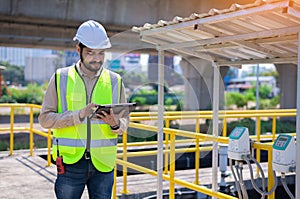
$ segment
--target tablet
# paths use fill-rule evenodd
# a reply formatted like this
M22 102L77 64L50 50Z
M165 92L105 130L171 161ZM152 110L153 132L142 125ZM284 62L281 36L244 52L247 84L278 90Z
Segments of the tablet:
M116 114L117 114L124 110L125 110L125 114L126 112L127 114L132 111L135 110L136 106L136 103L120 103L118 104L113 104L99 105L93 114L93 115L98 114L102 114L102 111L104 111L108 114L110 114L110 108L112 108L115 115Z

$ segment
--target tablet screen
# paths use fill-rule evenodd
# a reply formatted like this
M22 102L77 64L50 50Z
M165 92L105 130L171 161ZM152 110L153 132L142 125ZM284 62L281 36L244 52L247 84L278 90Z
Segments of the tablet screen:
M136 103L121 103L119 104L112 104L102 105L98 105L97 110L96 108L95 115L96 113L98 114L102 114L102 111L104 111L108 114L110 114L110 108L112 108L115 115L116 114L117 114L124 110L125 110L125 113L129 114L129 112L133 111L136 107Z

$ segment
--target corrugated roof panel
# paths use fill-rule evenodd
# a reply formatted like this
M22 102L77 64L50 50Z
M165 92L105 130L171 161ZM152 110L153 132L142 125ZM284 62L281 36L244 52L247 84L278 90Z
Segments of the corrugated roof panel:
M276 44L275 46L282 49L286 51L287 52L282 54L293 54L297 55L297 45L296 45L289 43L285 43L287 42L280 44Z
M143 27L133 27L132 30L138 32L154 28L162 27L166 25L170 25L180 23L184 21L192 21L192 20L204 18L213 16L218 15L222 15L240 10L245 10L251 8L257 7L262 5L275 3L282 2L281 0L257 0L253 3L244 5L234 4L231 5L230 8L226 9L220 10L213 8L206 13L198 14L199 13L194 13L188 17L184 18L178 16L174 17L172 21L167 21L163 24L159 23L159 22L156 24L150 24L146 23Z
M239 48L238 51L245 53L247 53L248 54L250 58L248 59L255 58L253 59L261 58L265 58L269 57L268 55L264 54L248 48Z
M184 30L180 30L180 32L189 36L192 38L197 39L206 39L214 37L214 34L207 31L203 31L199 30L196 31L188 29L182 29Z
M231 56L229 57L236 59L234 60L250 59L251 59L252 55L250 57L250 54L246 53L241 52L243 51L237 51L234 49L223 49L219 51L221 51L221 52L226 54L229 55Z
M232 4L230 8L221 10L211 9L206 13L200 14L194 13L187 18L176 17L171 21L160 21L156 24L146 24L142 27L136 27L132 29L141 33L142 40L158 45L164 50L171 49L175 49L179 52L206 58L207 54L212 56L214 61L221 63L227 64L234 60L244 64L248 62L254 63L255 59L262 61L264 58L271 62L282 62L290 59L294 61L297 54L297 33L300 29L300 4L289 0L265 0L267 1L258 0L253 3L245 5Z

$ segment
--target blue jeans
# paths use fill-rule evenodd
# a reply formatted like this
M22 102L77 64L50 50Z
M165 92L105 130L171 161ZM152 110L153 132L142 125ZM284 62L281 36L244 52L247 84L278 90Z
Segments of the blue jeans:
M58 199L80 199L84 190L86 184L87 185L89 197L91 199L110 199L112 192L112 188L114 181L114 172L112 171L107 173L98 171L93 165L91 159L87 160L83 158L78 162L71 165L65 164L65 174L58 174L55 184L55 194Z

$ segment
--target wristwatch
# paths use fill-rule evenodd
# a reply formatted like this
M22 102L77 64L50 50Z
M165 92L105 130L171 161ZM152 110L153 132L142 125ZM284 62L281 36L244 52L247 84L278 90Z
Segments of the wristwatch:
M118 130L120 127L118 124L114 126L110 126L111 129L114 130Z

